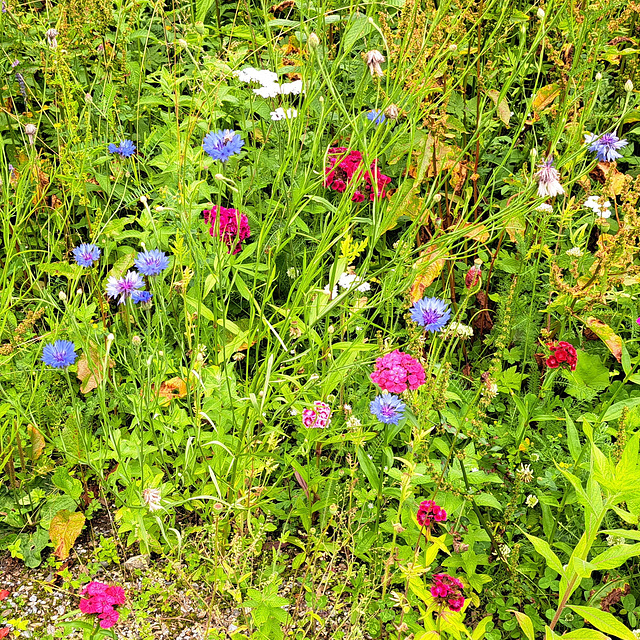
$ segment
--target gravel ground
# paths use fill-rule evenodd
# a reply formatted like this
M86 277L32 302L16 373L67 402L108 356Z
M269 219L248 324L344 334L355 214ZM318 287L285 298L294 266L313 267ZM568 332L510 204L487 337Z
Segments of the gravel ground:
M209 607L211 586L204 583L183 584L176 579L177 571L168 567L165 560L151 560L146 556L120 554L120 563L97 560L101 537L117 539L106 516L94 518L76 543L68 560L60 569L54 569L45 561L36 569L26 568L23 563L7 554L0 556L0 589L10 593L0 603L0 630L8 625L12 630L6 638L81 638L81 632L63 632L59 622L82 619L78 606L80 589L90 573L93 580L123 586L128 601L121 609L128 609L113 629L118 638L141 640L198 640L227 637L244 622L240 608ZM323 621L311 636L316 639L333 638L338 627L350 637L349 606L336 606L336 598L328 589L329 607L316 613ZM308 611L297 579L281 584L280 595L288 597L293 604L284 606L301 624ZM358 638L368 638L368 634L360 632ZM208 630L218 631L210 636Z

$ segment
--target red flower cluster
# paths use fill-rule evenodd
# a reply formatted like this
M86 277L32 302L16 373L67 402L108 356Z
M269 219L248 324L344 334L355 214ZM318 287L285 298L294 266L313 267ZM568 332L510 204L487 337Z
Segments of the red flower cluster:
M250 235L250 228L248 222L247 216L232 208L219 207L214 205L211 210L204 210L204 214L205 222L210 225L209 232L211 236L218 235L219 238L226 243L229 248L229 253L238 254L242 247L242 241L246 240Z
M414 390L421 386L425 381L425 373L421 364L409 355L398 350L395 350L377 359L374 372L370 376L371 380L383 390L394 394L401 393L409 389Z
M452 611L456 612L461 610L464 605L465 599L462 594L463 586L461 581L447 574L434 574L433 578L434 582L430 590L431 594L441 607L447 606Z
M385 185L391 183L391 178L381 173L378 169L376 160L370 165L370 171L364 170L361 153L357 151L352 151L345 155L349 149L342 147L334 147L329 149L329 165L325 171L324 186L343 193L351 183L358 184L364 175L364 185L355 190L351 201L362 202L368 198L371 202L377 197L386 197ZM375 181L375 189L372 182L372 177Z
M433 522L443 522L447 520L447 512L431 500L424 500L420 505L417 514L417 521L420 526L426 526L430 528Z
M114 609L115 606L125 604L125 598L124 590L120 587L107 585L103 583L91 581L79 594L89 596L80 600L79 607L82 613L87 614L97 614L100 621L100 627L106 629L115 625L119 617L119 612Z
M569 364L571 371L575 371L577 362L577 353L575 347L569 343L562 341L556 343L547 343L547 347L552 351L552 355L546 360L546 363L549 368L558 368L563 363Z

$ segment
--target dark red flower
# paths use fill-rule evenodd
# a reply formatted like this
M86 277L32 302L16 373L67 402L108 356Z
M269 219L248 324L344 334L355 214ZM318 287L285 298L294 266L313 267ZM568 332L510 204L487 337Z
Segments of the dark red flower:
M560 366L560 364L565 363L569 365L571 371L575 371L577 363L577 352L574 346L564 340L557 343L547 343L546 346L553 354L547 358L546 363L549 368L556 368Z

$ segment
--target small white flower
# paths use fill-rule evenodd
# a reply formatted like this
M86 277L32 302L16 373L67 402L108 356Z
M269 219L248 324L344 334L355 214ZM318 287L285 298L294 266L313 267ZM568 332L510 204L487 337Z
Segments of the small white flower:
M569 256L578 258L583 256L584 255L582 251L579 247L576 246L566 251L565 253Z
M290 279L294 279L298 277L300 274L300 270L294 267L290 267L287 271L286 274Z
M457 322L451 322L448 326L443 329L443 337L447 338L455 336L462 339L467 339L473 337L473 327Z
M280 87L280 93L283 95L298 95L303 92L302 80L298 80L287 83L283 83Z
M547 203L542 203L539 205L534 209L538 212L543 213L552 213L553 211L553 206Z
M272 121L279 121L285 119L291 119L297 117L297 110L293 108L290 108L285 111L282 107L279 107L275 110L270 113Z
M529 464L525 464L521 463L519 467L516 471L517 475L522 482L526 483L530 483L533 479L533 472Z
M608 219L611 215L611 202L607 200L601 203L598 196L593 195L588 197L584 204L585 207L590 209L599 217L604 219Z
M598 81L602 80L603 77L601 72L597 72L595 76L596 81Z
M233 72L233 75L237 77L240 81L248 83L252 82L260 84L263 86L274 83L277 83L278 77L276 73L268 70L259 70L252 67L248 67L241 70L237 70Z
M365 281L354 273L348 272L344 272L340 277L338 281L339 286L344 289L351 289L355 286L356 290L360 292L365 292L371 289L371 284Z
M539 499L535 495L531 494L529 494L526 499L525 503L526 503L527 507L533 508L534 507L539 503Z
M632 632L634 636L640 640L640 629L634 629Z
M510 547L506 544L500 544L499 547L501 554L504 558L508 558L510 556L511 552L511 551Z
M607 541L608 546L617 546L625 544L625 538L621 536L608 535L606 538L606 543Z
M545 16L545 13L543 9L542 8L538 8L537 12L537 16L539 20L543 20Z
M338 295L338 289L337 285L334 285L332 289L328 283L324 288L322 292L328 295L330 300L331 300L335 299Z
M626 92L631 93L633 90L634 86L632 81L630 80L632 79L627 79L627 81L625 83L624 88Z
M280 94L280 85L277 83L269 83L257 89L253 90L255 94L266 99L267 98L274 98Z
M354 430L361 426L361 422L357 417L353 416L352 416L347 419L346 424L346 425L349 430Z

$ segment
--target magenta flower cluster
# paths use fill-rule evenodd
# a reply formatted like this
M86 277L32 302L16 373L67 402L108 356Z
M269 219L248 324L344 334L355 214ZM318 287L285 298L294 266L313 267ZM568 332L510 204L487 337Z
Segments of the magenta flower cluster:
M100 627L104 629L108 629L116 624L119 618L119 613L114 607L125 603L125 595L122 587L108 585L100 582L92 581L79 593L87 597L80 600L79 607L82 613L87 614L97 614L100 622Z
M250 229L247 216L232 208L213 206L211 210L204 210L204 214L205 222L210 225L209 232L211 236L218 236L228 247L228 252L234 254L240 253L242 246L242 242L250 237Z
M460 580L447 574L442 573L433 575L433 583L430 591L432 596L437 602L441 608L447 607L452 611L456 612L461 610L464 605L465 599L462 593L464 586Z
M370 379L384 391L396 394L401 393L407 390L414 390L421 386L425 381L425 373L421 364L411 356L398 350L395 350L377 359L376 362L374 372L370 374Z
M432 500L426 500L421 502L417 514L417 521L420 526L426 526L430 528L434 522L443 522L447 520L447 514L445 510L439 506Z
M311 428L327 428L331 421L331 410L328 405L320 401L315 401L312 408L307 408L302 411L302 423L304 427Z
M381 173L378 168L376 159L371 163L370 170L366 170L363 164L362 154L356 150L348 153L348 149L343 147L331 147L329 151L329 165L325 170L325 178L324 183L326 187L339 192L344 192L352 183L357 186L352 197L353 202L362 202L368 199L372 201L376 198L382 198L386 196L385 186L391 182L391 178ZM361 183L364 176L364 184Z

